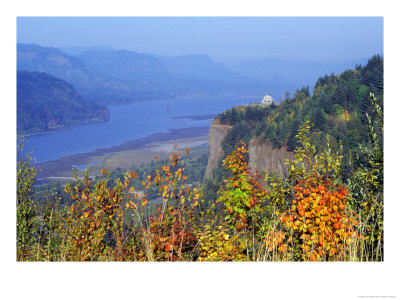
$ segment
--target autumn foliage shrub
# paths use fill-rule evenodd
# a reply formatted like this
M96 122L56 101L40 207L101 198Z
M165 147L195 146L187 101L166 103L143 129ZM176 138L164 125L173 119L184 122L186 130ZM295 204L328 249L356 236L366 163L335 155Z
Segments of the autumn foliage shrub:
M359 255L363 260L370 261L383 260L384 232L384 224L383 215L384 209L383 162L384 157L383 146L383 111L376 98L373 94L369 94L375 116L375 120L367 114L369 137L369 144L364 146L360 145L358 150L361 162L359 167L353 174L348 182L351 192L353 196L350 205L357 214L360 220L359 233L365 236L364 242L358 247Z
M96 183L91 182L86 174L82 181L77 180L72 188L69 183L64 191L69 194L74 203L69 207L65 220L65 240L62 245L64 249L63 257L67 260L78 260L82 261L91 260L123 260L124 229L123 226L123 210L122 205L128 188L129 180L127 177L123 184L119 179L114 187L109 187L107 183L107 178L101 179ZM102 173L107 175L107 171L103 168Z
M348 193L348 188L341 183L340 170L342 156L336 153L332 153L328 144L325 152L316 155L315 146L310 143L310 125L307 120L300 129L297 137L300 145L295 151L295 159L287 162L289 166L289 180L292 186L291 207L280 216L281 221L290 229L291 239L291 246L295 260L317 261L322 260L350 260L350 245L361 236L356 233L358 223L349 204L351 197Z
M142 182L145 189L150 187L151 184L158 185L161 204L154 213L148 216L149 225L141 228L140 230L145 247L146 259L150 260L175 261L188 260L192 254L191 252L195 246L196 242L195 234L193 230L194 215L194 211L200 196L197 188L189 186L186 182L187 178L183 173L185 169L179 166L179 160L182 158L179 150L170 155L170 163L161 167L161 170L157 170L153 179L149 175L147 180ZM144 206L147 202L146 195L141 205ZM186 149L186 154L189 154L189 149ZM141 218L147 218L144 213Z
M231 171L233 175L229 179L225 180L225 186L221 187L217 201L223 202L229 214L227 215L226 219L230 219L231 222L235 227L238 230L251 226L255 226L257 223L257 214L263 214L263 206L266 196L266 192L256 180L249 170L246 159L247 151L247 147L245 143L241 142L234 152L227 156L223 162L226 170Z
M24 138L22 137L18 137L17 153L16 191L17 191L16 197L17 233L16 239L17 251L17 260L29 260L33 254L32 246L34 242L34 227L35 211L32 204L31 197L31 191L36 171L32 164L32 159L30 155L23 152L23 148Z
M244 239L239 239L237 234L232 234L229 225L225 222L218 222L218 224L206 224L199 233L199 256L198 261L244 261L248 259L245 253L246 244Z
M294 188L295 193L290 211L284 213L281 217L282 222L289 228L293 229L293 239L295 242L295 258L308 261L329 260L337 260L345 258L350 251L348 246L352 243L356 233L357 222L352 214L346 209L347 205L347 188L343 186L333 184L329 179L325 179L316 173L306 178L298 181Z

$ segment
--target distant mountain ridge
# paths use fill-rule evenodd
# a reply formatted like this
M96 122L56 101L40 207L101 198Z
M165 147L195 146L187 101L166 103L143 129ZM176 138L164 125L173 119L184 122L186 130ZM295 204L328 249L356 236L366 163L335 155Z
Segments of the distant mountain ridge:
M201 79L214 80L220 82L229 82L255 84L266 83L262 80L255 80L247 76L241 75L231 71L223 64L212 61L208 55L202 54L195 55L185 55L172 57L164 56L156 56L166 67L171 73L186 75L196 77Z
M100 45L94 45L92 46L87 47L81 46L61 47L56 47L64 53L68 55L74 56L78 56L85 52L90 51L111 51L115 50L113 47Z
M37 45L17 44L17 69L22 70L48 73L71 83L84 98L98 103L111 104L120 104L146 100L203 95L208 96L224 93L229 93L255 91L259 93L265 93L266 85L265 81L248 78L246 84L238 85L238 77L243 79L247 77L225 70L225 81L216 80L213 71L207 75L204 71L202 76L197 76L199 64L187 62L192 68L180 73L166 66L166 59L163 60L156 56L148 54L143 54L132 51L107 49L103 50L91 50L81 53L77 56L68 55L56 48L44 47ZM209 60L209 65L219 65ZM79 51L84 49L74 49Z
M251 60L230 66L214 62L208 55L202 54L183 55L172 57L125 50L116 50L108 46L74 47L66 47L62 48L66 53L57 48L51 47L44 47L32 44L17 44L17 69L35 72L44 72L64 80L72 84L79 94L86 99L100 104L125 104L143 101L172 98L200 96L210 96L224 94L238 94L260 97L270 93L277 102L284 98L286 92L294 93L303 86L309 85L312 90L314 84L319 77L333 72L338 75L345 70L353 68L357 64L367 63L367 58L344 63L292 62L266 58L259 60Z
M79 58L67 55L56 48L50 47L44 47L34 44L23 44L17 43L17 70L21 70L35 72L44 72L65 80L74 81L81 80L85 80L90 77L83 61Z
M61 129L73 124L97 121L107 121L109 118L109 113L106 107L90 102L84 100L75 90L70 84L65 81L44 73L21 71L17 71L17 132L38 133Z
M79 93L82 96L89 94L93 91L96 91L101 81L101 79L88 71L83 61L77 57L71 56L64 53L58 49L53 47L44 47L34 44L23 44L17 43L17 70L33 72L43 72L66 81L71 84Z

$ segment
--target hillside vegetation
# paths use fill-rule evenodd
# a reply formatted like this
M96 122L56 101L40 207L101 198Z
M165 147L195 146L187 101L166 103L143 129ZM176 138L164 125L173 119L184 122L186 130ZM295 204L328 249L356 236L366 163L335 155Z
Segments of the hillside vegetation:
M18 132L33 133L38 133L63 128L70 125L84 122L101 121L105 121L109 119L109 113L106 107L90 102L86 101L76 92L72 86L63 80L54 77L45 73L18 71L17 74L17 128Z
M311 126L311 141L316 147L317 152L321 152L328 143L333 151L340 151L344 158L341 173L346 179L359 166L360 162L357 158L359 145L367 146L368 142L368 114L374 122L376 117L373 112L369 97L370 93L374 94L379 105L383 107L383 59L378 56L373 56L364 67L356 66L355 70L348 70L339 75L329 75L319 78L315 85L312 96L308 87L304 87L296 92L293 97L288 97L278 105L272 105L265 107L254 105L236 107L223 113L217 117L219 123L233 126L223 141L222 146L227 156L241 140L247 143L253 138L263 141L270 141L276 148L285 147L290 151L294 151L299 144L296 138L297 130L305 120L310 120ZM383 133L378 131L379 136Z

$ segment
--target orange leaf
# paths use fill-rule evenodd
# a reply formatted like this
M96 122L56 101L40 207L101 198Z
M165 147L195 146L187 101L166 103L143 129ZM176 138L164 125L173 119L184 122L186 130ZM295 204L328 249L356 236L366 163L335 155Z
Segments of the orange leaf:
M106 175L107 174L107 170L104 168L102 168L101 173L105 174Z
M177 148L177 144L175 144L174 147L175 150Z
M299 202L297 206L297 209L300 211L304 210L303 209L303 207L301 203Z
M188 149L190 148L186 148L185 150L187 155L189 155L190 150Z

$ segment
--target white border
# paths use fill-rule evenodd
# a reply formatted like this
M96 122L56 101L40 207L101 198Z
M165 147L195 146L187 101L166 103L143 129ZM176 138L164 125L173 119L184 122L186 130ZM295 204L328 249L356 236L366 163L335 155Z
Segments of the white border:
M2 8L1 29L1 75L2 89L7 89L2 94L3 115L1 119L2 137L2 162L1 199L3 206L1 210L1 268L0 293L4 293L6 299L113 299L145 297L151 299L193 298L198 299L303 299L356 299L360 296L400 296L398 285L398 219L397 215L399 198L396 191L399 168L397 155L398 139L398 104L400 100L396 73L400 70L398 62L399 51L396 30L399 26L398 11L394 5L375 1L183 1L87 1L15 1ZM385 36L385 198L385 263L325 263L321 264L301 263L144 263L45 263L15 263L15 177L11 175L15 169L15 68L16 16L133 16L138 15L161 16L369 16L384 16Z

